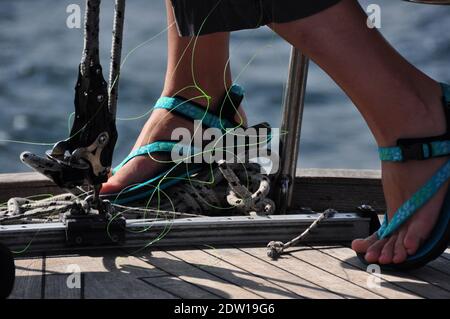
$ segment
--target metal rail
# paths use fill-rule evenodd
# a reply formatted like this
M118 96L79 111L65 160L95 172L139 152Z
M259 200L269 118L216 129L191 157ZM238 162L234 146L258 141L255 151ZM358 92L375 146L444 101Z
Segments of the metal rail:
M0 226L0 241L20 255L25 255L33 253L56 251L69 251L113 247L131 248L158 247L174 247L198 245L266 245L270 240L287 241L308 228L320 215L316 213L309 214L256 216L216 217L193 218L159 221L127 220L125 242L119 246L115 245L97 247L89 246L77 247L66 245L66 225L59 223ZM326 220L317 228L321 231L314 231L302 242L329 243L348 242L355 238L364 237L370 233L370 218L354 213L338 213Z

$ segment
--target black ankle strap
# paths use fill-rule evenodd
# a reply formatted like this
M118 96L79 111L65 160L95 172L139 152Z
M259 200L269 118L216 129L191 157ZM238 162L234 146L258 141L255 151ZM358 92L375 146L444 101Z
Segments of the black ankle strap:
M438 136L419 138L408 138L398 139L396 147L380 147L379 150L380 159L383 161L397 161L420 160L425 160L430 158L446 156L450 155L450 86L445 84L441 84L443 95L442 99L445 118L446 118L446 133Z

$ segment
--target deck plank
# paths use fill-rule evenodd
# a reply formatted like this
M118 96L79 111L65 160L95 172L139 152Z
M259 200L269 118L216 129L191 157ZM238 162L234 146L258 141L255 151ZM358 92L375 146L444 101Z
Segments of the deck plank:
M450 275L450 261L447 259L440 257L435 260L430 262L428 265L429 267L441 272L444 274Z
M287 255L277 261L273 261L266 257L266 248L240 248L228 247L215 249L202 247L198 249L169 251L156 251L135 256L119 251L88 253L83 256L73 255L20 258L15 259L17 279L11 298L49 299L108 298L151 298L155 299L198 298L405 298L450 298L450 249L427 266L407 274L387 272L382 274L381 288L368 288L367 282L368 275L365 271L365 266L356 259L353 251L347 247L310 246L295 248ZM82 285L80 289L67 287L67 279L71 273L69 265L77 265L81 271Z
M413 275L406 273L382 272L382 279L409 291L413 294L426 298L450 298L450 293L442 288L435 286L424 280L422 280ZM366 266L361 263L356 257L354 253L350 248L344 247L337 248L321 247L320 250L326 254L337 258L341 260L344 268L347 267L356 267L362 270L366 270Z
M69 279L70 282L69 274L52 274L50 275L46 275L45 282L44 299L81 299L83 294L82 290L83 276L84 275L80 274L80 287L69 288L67 283Z
M43 257L37 257L35 258L19 259L15 259L16 273L16 278L14 288L9 298L12 299L42 299L42 281Z
M157 287L162 290L166 291L180 299L219 299L221 298L205 290L199 288L195 285L189 283L177 277L171 276L165 276L163 277L158 277L140 278L145 282L150 285Z
M229 249L211 249L215 253L208 254L207 252L200 250L187 250L171 251L168 253L189 263L197 267L226 281L246 289L264 298L278 298L282 299L287 298L299 298L300 296L288 290L281 286L266 280L264 277L258 276L246 269L253 269L243 266L245 267L237 268L234 264L227 262L227 258L219 258L215 256L215 254L222 255L226 254L226 251L235 250L233 251L240 252L236 249L233 248ZM258 266L255 262L253 266Z
M313 264L305 262L292 256L286 255L275 261L267 257L266 253L266 249L256 248L246 248L242 250L256 257L278 267L307 280L328 291L338 295L344 298L367 298L380 299L382 297L364 288L358 286L350 282L320 268ZM321 259L310 261L316 263L321 263L321 260L326 259L326 257L319 258Z
M426 266L416 270L411 271L410 274L421 280L428 282L434 286L439 287L447 292L450 298L450 275L436 269L430 266ZM450 261L446 261L447 269L450 265Z
M173 255L163 251L153 251L151 257L148 258L148 262L170 274L209 292L221 298L237 298L260 299L261 296L241 287L205 271L198 267L190 264Z
M430 267L445 274L450 275L450 249L447 249L440 257L435 260L430 262L428 265Z
M294 293L296 298L327 298L331 299L340 298L338 295L331 293L316 285L300 277L256 257L240 249L234 249L230 248L226 249L222 248L220 249L204 249L205 252L234 265L242 270L244 269L256 275L261 277L270 282L275 284L279 287L283 287L287 290Z
M133 256L124 256L118 255L112 252L109 252L103 256L96 255L92 256L59 256L51 257L46 259L46 274L47 278L60 278L58 286L52 285L51 281L47 282L45 287L46 297L60 296L61 298L70 297L73 290L67 287L65 282L71 273L70 265L77 265L84 277L82 289L82 296L85 298L93 298L97 299L110 298L130 299L137 298L167 298L172 299L177 297L165 291L150 285L140 278L149 278L165 276L168 274Z
M373 288L368 285L367 284L369 274L356 267L347 267L349 268L342 267L342 262L338 259L325 254L321 251L312 247L312 249L303 249L291 252L291 255L305 262L312 263L317 267L333 274L356 285L372 292L385 298L394 299L419 298L419 297L398 286L393 285L385 281L381 287Z
M43 299L81 299L83 296L83 271L87 270L86 264L90 263L92 261L86 257L72 256L51 256L45 258L45 285L43 291ZM72 284L73 276L77 276L76 282L80 285L72 287L68 285L68 283ZM73 271L78 271L79 267L80 272L76 275ZM77 269L72 269L73 265L77 267Z
M131 278L126 275L117 276L107 273L101 273L97 274L87 274L85 280L86 284L84 290L85 299L179 299L171 293L151 285L139 278Z
M447 248L441 256L441 257L450 261L450 248Z

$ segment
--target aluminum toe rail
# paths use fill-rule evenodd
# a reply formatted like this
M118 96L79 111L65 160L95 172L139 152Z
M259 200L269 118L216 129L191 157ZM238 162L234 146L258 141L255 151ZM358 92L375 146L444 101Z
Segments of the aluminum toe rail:
M125 242L119 245L102 246L101 248L110 247L136 248L155 247L177 247L201 245L265 245L271 240L284 241L290 240L308 227L320 215L315 213L309 215L303 214L259 216L213 217L152 221L136 220L127 220ZM91 249L100 248L91 246L81 247L68 246L66 242L66 226L60 223L12 225L0 226L0 241L14 251L24 255L35 253L62 251L76 251L82 249ZM303 243L337 243L348 242L355 238L368 236L370 232L370 219L356 213L339 213L328 219L309 235Z

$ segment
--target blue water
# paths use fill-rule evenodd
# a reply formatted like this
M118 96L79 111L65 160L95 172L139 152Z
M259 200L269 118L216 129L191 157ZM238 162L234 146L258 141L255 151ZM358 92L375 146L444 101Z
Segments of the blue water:
M68 116L73 110L73 91L82 49L82 30L66 28L66 6L72 3L84 5L84 0L0 0L0 173L29 170L18 159L18 155L25 150L42 153L50 146L14 143L9 140L38 143L53 143L68 136ZM368 129L350 101L329 78L317 67L313 65L310 73L302 137L300 167L361 168L379 168L376 147ZM370 3L380 4L382 11L382 32L395 48L417 66L435 79L450 82L450 7L415 5L396 0L360 1L365 8ZM284 81L285 82L290 47L266 28L236 32L232 37L232 66L234 74L242 73L237 81L247 89L246 109L251 123L266 121L279 128ZM116 164L127 154L147 116L135 120L122 120L145 114L160 94L163 85L166 57L166 35L162 34L133 53L126 62L122 72L118 117L119 138L115 159ZM165 28L165 13L163 0L128 0L124 50L125 54ZM112 18L112 1L104 0L102 18L101 51L105 70L109 64L110 34ZM253 57L252 64L246 66Z

